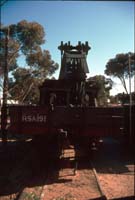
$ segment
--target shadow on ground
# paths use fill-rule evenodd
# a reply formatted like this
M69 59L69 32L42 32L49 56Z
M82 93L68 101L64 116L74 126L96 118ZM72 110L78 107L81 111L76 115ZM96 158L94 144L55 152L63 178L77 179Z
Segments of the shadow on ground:
M26 187L31 187L42 186L45 184L51 184L55 182L63 183L65 181L72 181L65 179L58 180L59 172L59 166L57 163L58 161L49 157L49 152L43 151L43 149L41 154L32 146L32 142L18 141L20 142L8 142L7 147L3 148L0 143L0 196L4 196L9 195L20 192ZM78 166L78 169L91 168L87 161L91 158L94 162L96 166L97 171L101 173L132 173L132 169L130 170L128 166L133 164L134 162L132 154L128 151L121 145L117 142L113 140L109 139L105 139L102 146L98 150L90 152L86 158L86 162L82 162L82 164ZM52 180L50 178L48 182L48 175L52 171L55 167L55 175ZM64 168L67 165L64 163Z
M134 156L133 152L127 145L127 144L120 143L120 142L111 138L105 138L104 140L103 138L103 143L101 147L97 150L93 151L92 158L92 159L94 162L97 172L101 173L120 174L134 174Z

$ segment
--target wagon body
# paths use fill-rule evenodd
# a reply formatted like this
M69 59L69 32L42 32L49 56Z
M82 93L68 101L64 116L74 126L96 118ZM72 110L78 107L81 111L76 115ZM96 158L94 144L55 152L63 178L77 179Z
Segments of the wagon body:
M106 136L112 136L121 134L123 129L123 110L121 107L117 108L101 108L99 107L95 108L91 107L83 108L59 106L52 111L48 107L44 106L10 106L9 109L10 125L8 130L14 134L19 134L40 135L57 134L59 129L71 130L75 135L86 136L101 136L99 137Z

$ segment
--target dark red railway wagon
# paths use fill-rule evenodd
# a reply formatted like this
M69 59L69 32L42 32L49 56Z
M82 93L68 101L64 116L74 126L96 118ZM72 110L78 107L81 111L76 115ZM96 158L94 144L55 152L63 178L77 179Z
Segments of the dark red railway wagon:
M80 136L87 136L92 137L97 136L101 137L106 136L113 136L121 134L123 129L123 115L122 108L80 108L72 107L56 106L52 112L48 107L42 106L11 106L9 109L9 115L11 120L10 123L9 130L11 133L18 134L42 135L53 135L57 133L59 129L71 130L69 131L75 136L79 135Z

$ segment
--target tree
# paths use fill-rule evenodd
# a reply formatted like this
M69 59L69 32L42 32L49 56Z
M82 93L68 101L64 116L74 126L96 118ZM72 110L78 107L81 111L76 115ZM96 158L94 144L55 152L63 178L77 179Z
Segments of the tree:
M28 22L25 20L22 21L16 24L12 24L8 26L5 26L1 25L0 32L1 37L0 39L0 43L2 48L0 54L1 61L0 70L1 74L0 75L2 75L4 67L5 57L5 43L7 31L8 31L8 55L7 57L8 69L11 70L13 69L10 67L15 67L16 63L16 59L20 56L21 53L25 55L26 56L33 52L33 51L37 51L39 46L45 42L44 38L45 34L44 30L42 26L36 22Z
M103 106L107 104L107 100L108 100L110 94L109 92L112 88L113 83L111 79L104 77L106 76L101 75L97 75L93 77L90 77L88 80L88 81L93 84L93 88L94 88L98 91L97 93L97 97L98 105L102 105Z
M8 72L17 68L17 58L19 55L17 51L16 53L16 49L18 49L18 43L11 38L9 37L10 31L9 32L9 27L3 27L3 25L1 25L0 32L0 47L1 45L0 58L1 62L0 63L0 91L2 92L3 89L3 104L6 104L8 91ZM4 78L4 82L3 80Z
M128 94L128 92L126 84L126 80L129 76L129 59L130 59L131 73L130 72L131 78L135 73L135 53L129 53L131 54L127 53L126 54L120 53L122 54L117 54L115 57L115 58L109 60L106 65L105 73L106 75L119 78L127 94ZM130 58L129 57L130 54Z
M27 57L27 61L28 65L33 67L34 71L33 72L35 75L36 76L40 78L40 79L44 79L45 77L50 76L58 69L58 64L54 62L51 58L50 52L48 50L44 50L42 51L40 47L37 52L34 52L28 55Z
M9 84L10 98L16 100L14 101L18 101L20 103L29 103L30 99L34 99L35 101L35 95L33 95L31 94L33 90L33 93L37 93L37 87L35 90L35 86L37 86L33 76L31 73L30 69L22 68L18 68L17 70L13 72L13 78L10 78L9 80ZM36 95L37 97L38 95L38 94Z
M50 53L46 50L42 50L40 46L45 43L44 37L45 33L43 27L39 23L35 22L28 22L24 20L16 24L12 24L7 27L1 25L0 33L1 35L0 42L2 47L0 53L1 62L0 69L0 78L2 83L3 76L3 72L5 68L5 60L7 60L8 69L11 73L12 77L9 81L9 88L10 98L14 99L18 99L21 103L24 102L28 102L28 97L30 102L33 102L32 97L36 97L32 95L32 91L35 91L35 94L40 83L48 76L52 75L58 67L58 64L52 61ZM28 66L26 69L20 67L17 62L20 55L23 55ZM5 58L5 51L6 47L5 42L7 29L8 31L8 47L7 58ZM35 103L35 98L34 101Z
M8 71L14 70L18 67L17 63L17 59L22 52L24 55L28 55L31 51L40 45L44 43L44 34L45 36L44 30L42 26L36 22L28 22L24 20L16 24L12 24L8 26L3 26L1 23L0 32L0 43L1 47L0 56L1 61L0 66L0 75L1 83L3 78L3 73L5 77L3 82L6 82L3 89L4 93L3 94L3 99L6 99L7 92L8 88L7 85L8 82L7 77ZM5 70L5 75L4 73Z
M130 100L129 95L130 94L121 93L119 93L115 95L115 97L119 103L120 102L122 104L129 104L129 98ZM135 92L133 92L131 93L132 97L132 101L134 104L135 100Z
M113 104L118 104L119 102L118 103L118 98L116 96L110 95L109 100L110 102L108 103Z
M27 59L28 64L29 62L30 67L28 68L19 68L15 71L13 73L13 78L10 79L10 85L9 83L10 88L10 92L11 98L13 98L21 103L25 103L29 104L33 103L35 104L39 102L39 87L47 77L52 75L58 67L58 64L53 61L49 52L44 50L45 51L40 51L34 54L30 54L28 58Z
M18 48L18 43L11 38L9 38L9 30L8 28L4 30L4 28L0 33L1 34L0 41L1 50L0 53L0 61L1 59L0 66L0 74L1 78L4 72L5 64L5 60L7 60L8 70L12 70L16 68L17 66L17 59L19 55L17 50L17 53L16 51ZM7 58L5 58L6 48L7 45L8 51L7 54ZM6 41L7 39L8 41ZM5 43L7 42L7 44Z

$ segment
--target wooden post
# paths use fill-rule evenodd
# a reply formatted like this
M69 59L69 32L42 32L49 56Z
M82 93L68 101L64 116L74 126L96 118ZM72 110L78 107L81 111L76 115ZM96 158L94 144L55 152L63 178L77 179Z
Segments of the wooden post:
M5 59L4 74L3 90L3 99L2 108L1 112L2 110L1 117L1 125L2 137L2 141L4 145L7 143L7 105L8 89L8 48L9 32L9 27L5 32Z

